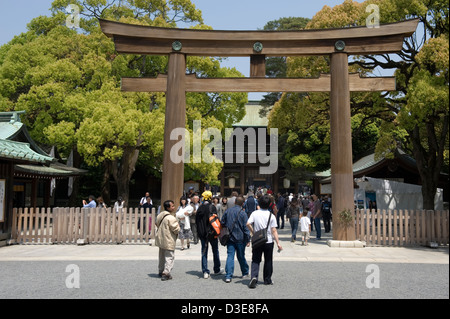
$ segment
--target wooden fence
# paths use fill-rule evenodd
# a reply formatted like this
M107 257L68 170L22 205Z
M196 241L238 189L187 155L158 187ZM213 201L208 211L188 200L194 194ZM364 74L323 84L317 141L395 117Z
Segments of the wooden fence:
M155 209L151 211L137 208L120 209L118 214L111 209L97 208L88 209L82 208L39 208L35 210L31 208L14 208L13 215L12 243L25 244L115 244L119 243L128 244L148 244L150 240L154 238L154 232L145 231L149 229L154 230L156 218ZM406 246L438 244L449 245L449 211L441 211L367 210L356 210L355 221L356 239L365 241L367 246Z
M418 210L414 211L402 210L356 210L355 228L357 240L365 241L367 246L396 246L429 245L433 244L440 245L449 245L449 211L442 211Z
M155 228L155 208L151 211L137 208L121 209L117 213L111 208L52 208L14 208L13 215L12 243L23 244L113 244L121 243L128 244L148 244L154 233L149 231Z

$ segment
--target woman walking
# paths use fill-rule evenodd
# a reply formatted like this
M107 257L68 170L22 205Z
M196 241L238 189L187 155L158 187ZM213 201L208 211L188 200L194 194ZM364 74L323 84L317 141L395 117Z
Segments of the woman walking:
M297 197L294 197L290 203L287 210L287 216L289 219L291 227L292 232L291 233L291 242L295 243L296 239L296 236L299 224L299 219L301 214L302 208L300 205Z
M194 209L193 206L189 205L186 197L182 196L180 199L180 204L177 210L176 215L178 221L180 225L180 230L178 234L178 238L180 239L181 243L181 250L185 249L184 245L184 241L187 240L187 248L190 249L190 239L194 237L191 230L190 221L190 217Z

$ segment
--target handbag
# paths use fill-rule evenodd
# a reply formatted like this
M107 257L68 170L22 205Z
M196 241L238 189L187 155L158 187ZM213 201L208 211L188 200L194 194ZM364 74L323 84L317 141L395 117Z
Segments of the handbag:
M221 245L226 246L229 240L230 236L231 233L234 228L236 222L239 217L240 212L241 214L242 208L237 215L232 225L231 232L226 226L222 226L221 232L219 235L219 240L221 244Z
M272 218L272 213L269 213L269 219L267 225L267 227L263 229L261 229L254 233L251 240L252 242L252 248L257 248L267 243L268 239L267 233L270 222L271 216Z

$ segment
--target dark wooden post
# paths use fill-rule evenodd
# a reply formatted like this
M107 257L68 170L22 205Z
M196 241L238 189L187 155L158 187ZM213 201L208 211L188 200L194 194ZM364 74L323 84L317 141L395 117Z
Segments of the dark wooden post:
M348 61L348 54L343 53L333 53L331 56L331 90L330 101L331 105L330 110L331 140L331 167L332 189L333 215L336 217L338 212L348 209L353 212L354 208L353 173L352 146L351 123L350 100ZM353 224L346 228L335 222L333 224L333 239L338 240L355 240L355 233Z
M185 128L186 118L185 78L186 76L186 58L184 54L178 53L170 53L169 58L166 101L165 126L163 165L161 199L161 205L167 200L172 200L176 204L183 193L184 175L184 162L178 163L174 163L171 159L170 154L172 147L179 141L171 141L170 137L172 130L179 128Z
M265 55L251 55L250 60L250 77L265 77L266 75L266 62Z

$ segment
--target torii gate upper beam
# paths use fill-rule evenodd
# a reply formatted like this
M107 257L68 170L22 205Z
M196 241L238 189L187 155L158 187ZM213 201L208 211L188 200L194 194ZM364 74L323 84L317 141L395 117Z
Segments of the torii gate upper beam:
M375 54L400 52L404 38L413 34L417 27L418 19L402 22L382 25L378 28L356 27L332 29L292 31L230 31L160 28L126 24L104 20L100 20L101 29L106 35L114 38L117 52L122 53L156 55L165 55L175 52L198 56L248 56L259 54L270 56L328 55L336 52L336 41L343 41L346 45L342 51L350 55ZM174 42L182 47L174 47Z

